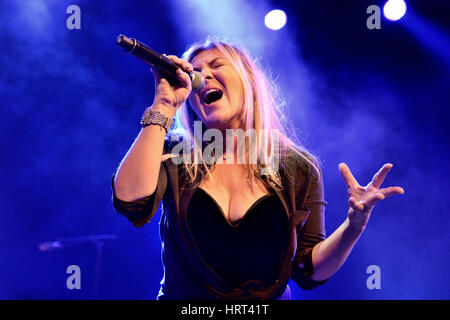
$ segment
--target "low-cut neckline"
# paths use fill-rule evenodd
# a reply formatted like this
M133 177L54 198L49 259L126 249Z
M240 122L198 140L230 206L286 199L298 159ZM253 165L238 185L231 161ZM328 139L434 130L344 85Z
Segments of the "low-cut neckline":
M260 197L249 207L241 218L234 221L231 221L226 217L222 208L216 200L207 191L200 187L197 187L209 198L210 198L219 210L223 219L227 222L227 224L233 228L237 228L246 218L261 201L275 194L273 191Z

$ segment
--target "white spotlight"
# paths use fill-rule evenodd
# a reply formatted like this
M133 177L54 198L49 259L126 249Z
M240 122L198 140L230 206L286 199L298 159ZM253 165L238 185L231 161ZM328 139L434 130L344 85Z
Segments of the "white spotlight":
M267 28L271 29L272 30L278 30L285 26L287 19L287 17L284 11L276 9L277 10L273 10L266 14L264 21Z
M388 0L384 6L383 11L386 18L390 20L394 21L398 20L403 17L406 12L406 3L402 0Z

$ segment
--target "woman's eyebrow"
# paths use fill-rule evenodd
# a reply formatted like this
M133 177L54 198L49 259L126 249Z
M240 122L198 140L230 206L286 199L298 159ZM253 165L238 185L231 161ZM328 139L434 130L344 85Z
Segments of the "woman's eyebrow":
M210 63L209 61L209 65L211 65L218 61L219 60L225 60L225 58L221 57L218 57L214 58Z

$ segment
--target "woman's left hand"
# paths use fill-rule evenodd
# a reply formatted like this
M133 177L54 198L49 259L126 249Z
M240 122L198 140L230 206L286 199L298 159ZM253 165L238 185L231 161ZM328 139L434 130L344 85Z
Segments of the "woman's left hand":
M380 187L390 169L391 169L393 165L389 163L384 165L374 176L371 182L365 187L360 186L345 163L339 163L339 169L348 188L349 204L348 218L351 226L357 230L363 230L365 227L370 216L371 211L377 202L390 196L396 194L403 194L404 192L403 188L399 187L388 187L380 189Z

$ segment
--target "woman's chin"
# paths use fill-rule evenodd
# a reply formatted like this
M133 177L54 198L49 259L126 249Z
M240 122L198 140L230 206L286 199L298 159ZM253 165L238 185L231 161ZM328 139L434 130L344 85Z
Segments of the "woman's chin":
M206 122L206 126L208 129L212 128L219 129L223 129L228 128L229 121L222 116L221 117L218 113L216 114L212 114L207 117Z

